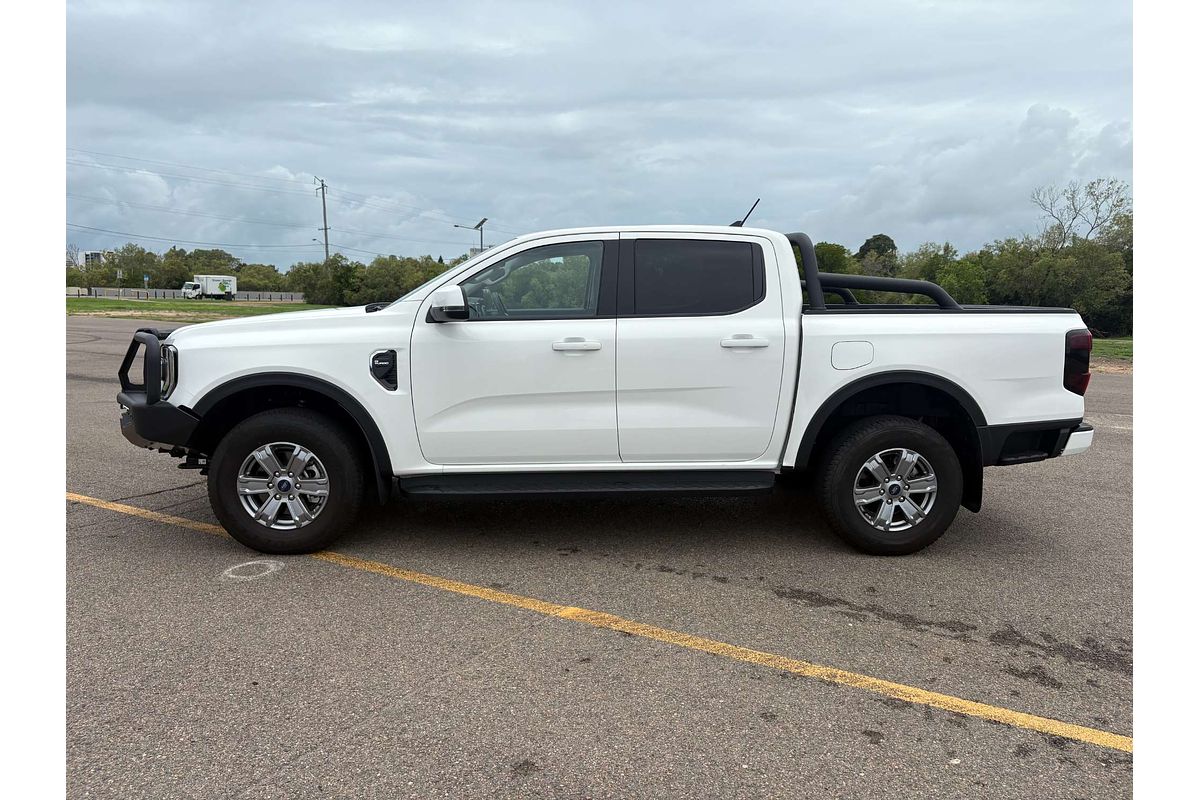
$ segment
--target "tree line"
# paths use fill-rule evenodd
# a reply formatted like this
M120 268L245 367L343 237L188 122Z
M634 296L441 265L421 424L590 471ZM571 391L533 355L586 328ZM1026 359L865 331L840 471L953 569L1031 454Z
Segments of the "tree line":
M351 305L393 300L466 258L462 256L447 263L443 258L427 255L418 257L380 256L366 264L335 254L325 261L295 263L284 273L271 264L244 263L228 252L218 249L197 249L190 251L175 246L160 255L132 242L107 252L101 262L89 264L69 263L66 269L67 287L103 287L177 289L198 274L236 275L239 291L286 292L303 293L307 302L320 304Z
M1039 232L999 240L961 255L951 243L924 243L911 252L900 253L893 239L883 233L869 237L854 253L840 243L822 242L814 245L820 270L828 272L922 279L939 284L961 303L1072 307L1094 331L1103 336L1124 336L1132 333L1133 219L1129 186L1115 179L1105 178L1059 187L1047 186L1034 190L1030 199L1040 212ZM419 257L379 256L365 264L336 253L326 261L302 262L281 273L271 264L244 263L225 251L173 247L161 255L131 242L107 254L102 264L67 266L67 286L143 287L142 275L149 275L148 287L177 289L196 274L236 274L240 291L300 291L310 303L346 305L391 301L465 259L465 255L448 262L428 255ZM855 292L862 302L929 302L924 297L899 298L875 292Z
M1042 213L1039 232L994 241L977 250L960 255L952 243L925 243L909 253L899 253L894 241L884 233L871 236L854 252L839 244L822 241L814 246L820 271L929 280L942 286L961 304L1048 306L1075 308L1094 331L1102 336L1123 336L1132 334L1133 217L1128 185L1110 177L1085 183L1073 182L1064 187L1045 186L1032 192L1031 201ZM861 302L932 302L924 297L901 298L877 292L854 292Z

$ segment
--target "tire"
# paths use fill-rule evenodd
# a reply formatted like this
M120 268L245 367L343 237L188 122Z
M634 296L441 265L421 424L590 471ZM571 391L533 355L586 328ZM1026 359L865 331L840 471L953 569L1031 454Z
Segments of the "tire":
M962 498L963 480L959 457L946 439L931 427L905 416L872 416L851 424L835 438L827 449L817 477L817 492L826 520L847 543L861 551L876 555L904 555L919 551L938 539L955 519ZM894 480L908 471L909 480ZM884 520L891 515L891 524Z
M364 470L346 432L326 416L307 409L287 408L264 411L240 422L222 439L209 462L208 491L213 511L226 531L238 542L259 552L273 554L298 554L321 550L332 544L357 515L363 499ZM255 508L272 523L256 521L252 514ZM244 506L239 484L248 490ZM296 456L296 445L309 455ZM291 476L285 475L288 465L293 467Z

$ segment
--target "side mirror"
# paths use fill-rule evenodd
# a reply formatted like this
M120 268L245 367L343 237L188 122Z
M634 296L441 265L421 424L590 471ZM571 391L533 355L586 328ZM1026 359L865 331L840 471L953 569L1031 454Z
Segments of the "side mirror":
M457 284L440 287L432 293L429 314L430 321L439 323L457 320L465 320L469 318L469 311L462 288Z

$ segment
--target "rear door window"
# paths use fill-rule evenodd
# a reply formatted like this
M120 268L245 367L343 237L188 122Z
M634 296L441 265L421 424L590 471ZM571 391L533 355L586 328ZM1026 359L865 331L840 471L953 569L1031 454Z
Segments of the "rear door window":
M636 239L633 244L634 263L633 268L632 316L694 316L731 314L753 306L763 297L765 280L762 253L759 245L748 242L668 239ZM623 279L625 267L623 262L621 268Z

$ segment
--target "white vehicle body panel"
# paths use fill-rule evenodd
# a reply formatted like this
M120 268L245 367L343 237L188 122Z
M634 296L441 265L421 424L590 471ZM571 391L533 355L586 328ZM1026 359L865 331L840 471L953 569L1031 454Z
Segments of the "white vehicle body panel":
M725 315L634 317L617 319L617 414L622 462L750 462L768 453L777 428L777 412L787 347L780 280L772 242L767 237L711 233L622 233L622 239L654 238L661 239L744 240L759 245L764 251L766 287L763 299L745 310Z
M408 346L415 307L399 304L369 315L362 307L294 312L221 321L183 327L173 332L167 341L179 349L179 379L170 402L190 408L210 392L237 378L273 372L295 373L325 381L347 392L371 415L384 438L395 475L427 470L428 465L421 456L414 429L409 383ZM395 391L388 391L371 377L368 364L372 354L383 348L397 351L399 385Z
M386 308L367 314L362 307L290 313L186 326L167 339L179 350L178 382L169 402L188 409L230 380L267 373L293 373L325 381L350 395L378 425L395 476L480 472L730 469L779 469L794 465L808 424L831 397L863 378L890 373L919 373L950 381L975 401L988 425L1081 419L1085 400L1063 388L1064 333L1084 326L1077 313L828 311L801 314L802 288L790 243L779 233L759 229L706 226L643 226L553 231L514 239L450 270ZM550 242L640 236L750 240L763 244L767 295L758 306L726 316L427 322L429 294L529 247ZM370 357L382 349L396 350L398 387L389 391L369 374ZM740 334L768 340L766 348L721 348L721 340ZM551 345L572 336L600 343L595 351L557 351ZM1071 436L1070 453L1086 446L1080 433Z
M437 323L427 320L433 291L419 306L412 337L413 358L411 362L415 424L425 460L432 464L614 464L619 462L614 379L616 348L614 319L478 319ZM456 284L514 254L512 250L502 250L433 288ZM544 237L536 241L537 246L584 241L617 241L616 233L591 233L584 235Z
M413 409L423 457L432 464L486 464L498 462L529 464L619 462L614 394L615 319L520 320L516 321L484 320L415 325L412 340ZM573 339L599 344L596 350L554 350L553 344Z
M1047 420L1080 419L1084 413L1084 398L1063 388L1064 341L1066 332L1084 326L1076 313L854 313L804 314L799 389L795 404L794 427L810 420L822 405L839 390L863 378L882 373L916 372L944 379L964 390L979 406L988 425L998 425ZM873 349L873 360L857 369L836 369L832 356L839 342L868 341ZM781 463L794 465L801 437L791 437Z

